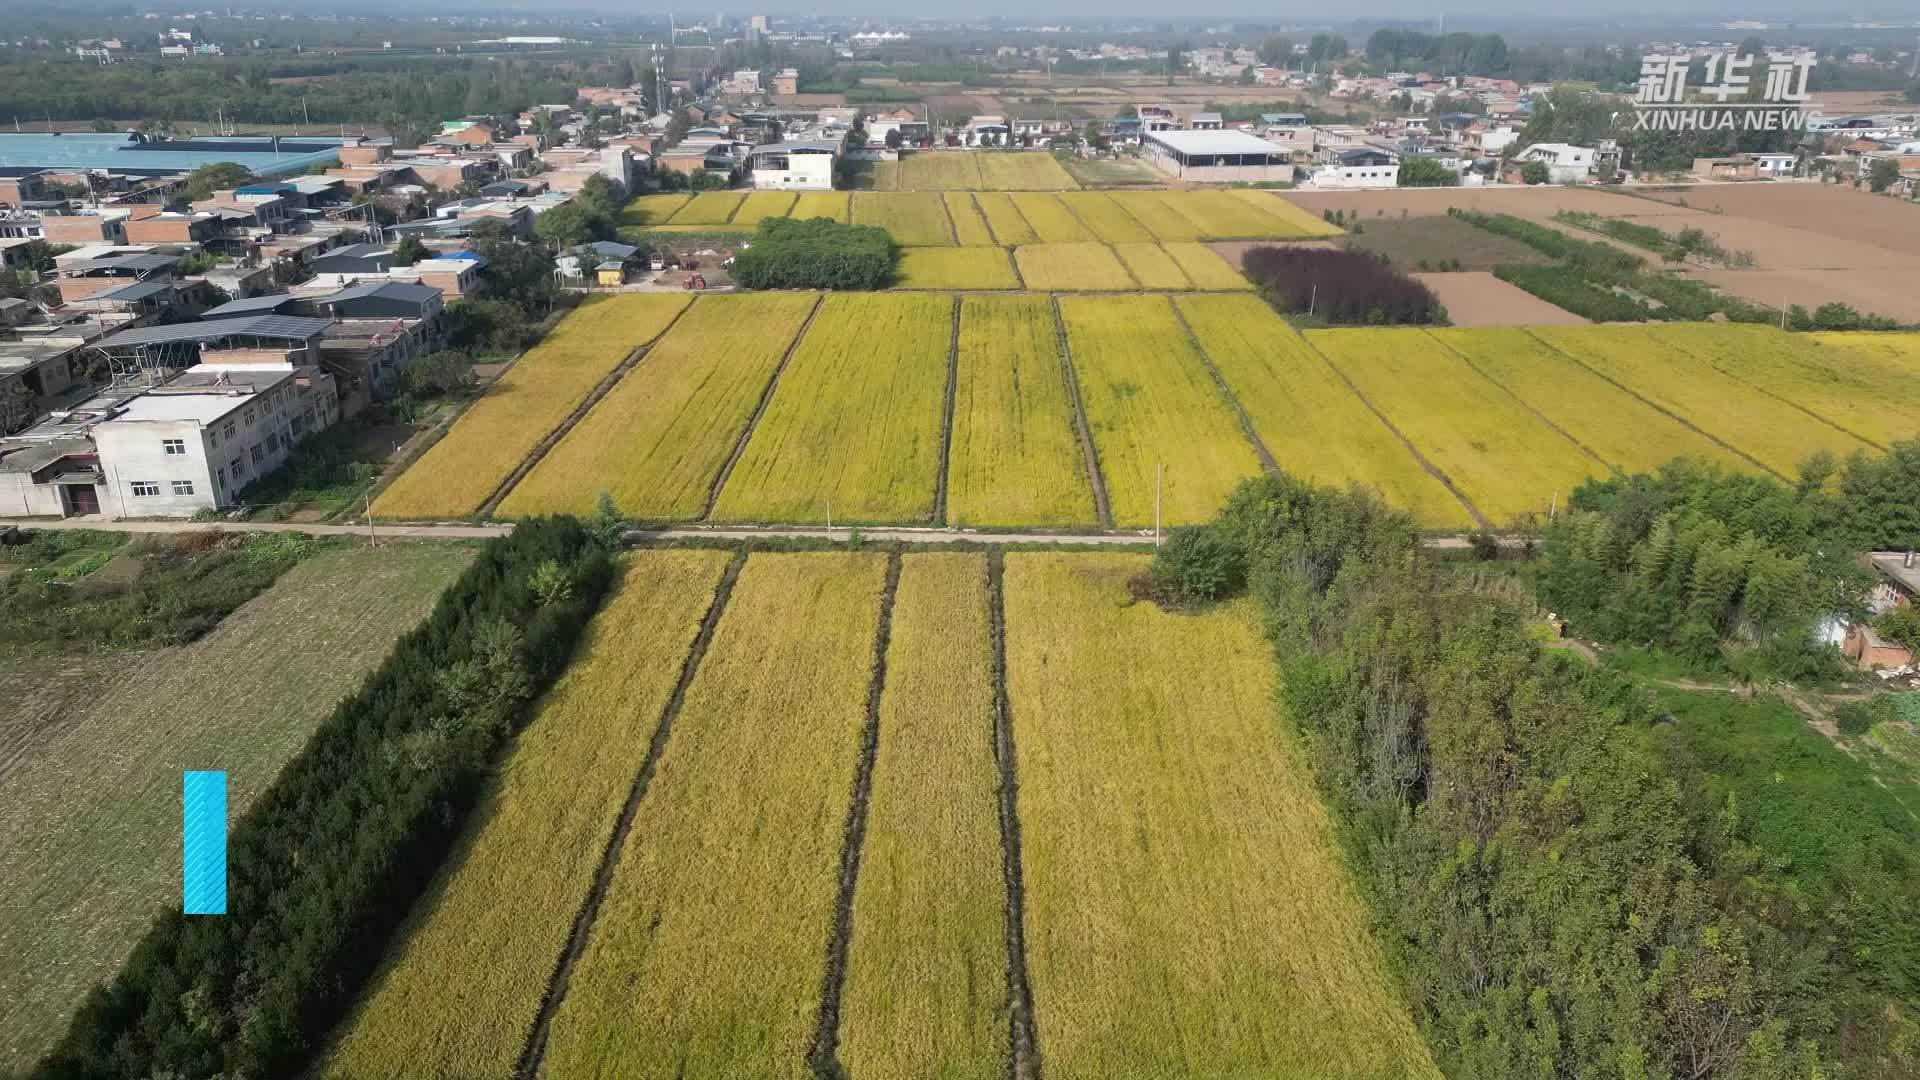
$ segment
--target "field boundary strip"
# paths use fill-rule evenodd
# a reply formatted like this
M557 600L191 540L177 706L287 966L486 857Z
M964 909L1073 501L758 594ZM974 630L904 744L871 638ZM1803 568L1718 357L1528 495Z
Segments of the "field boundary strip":
M1102 530L1111 530L1115 527L1097 450L1089 428L1072 359L1071 348L1059 304L1058 294L1049 294L1049 303L1053 317L1056 345L1073 413L1074 427L1083 452L1083 461L1095 501L1096 515Z
M1465 354L1456 349L1443 340L1421 329L1419 332L1436 346L1459 361L1475 374L1510 398L1552 430L1616 476L1624 476L1627 470L1606 458L1558 424L1518 393L1479 367Z
M681 307L658 333L637 344L553 429L549 431L495 487L473 515L480 520L488 520L511 491L629 372L641 362L653 345L666 335L697 302L697 298Z
M885 688L893 609L903 568L903 556L897 549L888 556L876 630L865 719L847 815L833 925L827 943L817 1025L808 1063L817 1077L830 1078L846 1075L837 1060L840 1006L846 979L847 960L852 934L853 908L869 809L873 773L878 753L882 699Z
M1401 442L1420 465L1458 499L1481 531L1495 528L1492 523L1445 472L1429 460L1407 436L1358 387L1340 368L1303 335L1303 341L1314 354L1381 423Z
M1639 393L1635 388L1588 364L1572 353L1560 348L1528 327L1521 327L1523 331L1545 348L1613 386L1650 408L1700 435L1730 453L1751 464L1766 474L1786 483L1789 479L1752 455L1720 438L1714 433L1694 423L1687 417L1665 407L1660 403Z
M939 449L939 467L936 474L934 498L934 524L944 526L947 522L948 496L953 421L956 406L958 363L958 350L962 312L962 296L956 292L952 297L951 321Z
M1222 399L1232 410L1244 436L1250 444L1267 472L1279 472L1278 463L1265 445L1243 405L1234 394L1178 304L1169 299L1168 304L1182 330L1204 366Z
M1015 250L1013 246L1002 245L1000 249L1004 252L1011 267L1020 291L1031 291L1029 286L1020 268L1018 260L1015 256ZM982 220L986 219L985 212L981 211ZM989 222L988 228L991 234L991 226Z
M824 296L816 293L813 306L788 344L762 392L754 410L741 432L725 463L712 481L699 520L704 521L709 519L722 489L742 456L758 424L769 406L778 384L793 355L808 332L823 303Z
M1005 924L1010 1035L1009 1080L1039 1080L1041 1072L1037 1028L1026 961L1024 921L1024 889L1011 706L1006 677L1006 630L1004 580L1004 552L996 548L987 553L989 632L991 644L991 674L994 696L993 750L999 776L998 795L1006 905Z
M748 555L744 547L737 549L722 573L699 628L684 657L679 677L660 715L639 772L602 855L591 886L574 921L566 947L559 956L515 1073L520 1080L533 1080L539 1072L554 1017L564 996L574 967L584 953L600 907L611 881L637 812L647 792L671 732L671 728L717 628Z
M947 191L943 189L939 191L938 201L945 221L948 235L954 247L962 246L959 239L957 225L954 219L951 207L945 196Z

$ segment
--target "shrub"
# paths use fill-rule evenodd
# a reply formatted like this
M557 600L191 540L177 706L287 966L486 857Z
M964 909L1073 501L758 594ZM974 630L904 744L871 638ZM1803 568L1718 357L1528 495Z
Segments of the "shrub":
M1833 718L1839 733L1852 736L1864 735L1870 730L1876 718L1873 710L1866 702L1848 701L1835 708Z
M1245 566L1243 553L1212 528L1203 525L1175 528L1154 556L1148 573L1154 597L1166 606L1185 607L1214 602L1236 593L1244 584Z
M1272 306L1284 313L1306 313L1336 324L1415 324L1440 322L1445 316L1433 292L1369 253L1351 251L1270 247L1259 247L1246 252L1242 267Z
M1458 186L1460 182L1459 174L1435 159L1424 157L1412 157L1403 160L1397 175L1398 187L1413 187Z
M880 227L842 224L822 217L809 220L773 218L761 222L752 245L736 256L732 272L733 279L748 288L814 288L848 290L872 290L884 288L892 278L896 252L891 236Z
M1502 264L1493 270L1497 277L1565 310L1595 322L1648 321L1654 314L1643 302L1593 284L1577 269L1563 265L1536 265Z

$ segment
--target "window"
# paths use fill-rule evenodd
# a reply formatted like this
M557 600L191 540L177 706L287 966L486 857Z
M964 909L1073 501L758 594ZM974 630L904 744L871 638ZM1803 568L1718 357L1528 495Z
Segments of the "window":
M138 481L131 483L131 494L135 497L153 497L159 495L159 486L157 482Z
M250 405L243 413L242 418L242 423L246 426L252 426L254 422L254 413L253 409Z
M231 470L236 480L244 474L245 464L243 458L237 457L231 462Z
M217 467L215 475L216 481L216 490L223 490L225 485L226 471L226 466L222 465Z
M228 440L232 440L236 434L236 426L233 420L228 420L224 426L224 435Z
M191 480L172 480L171 485L172 494L176 496L190 496L194 494L194 486Z
M184 456L186 452L183 439L162 439L163 455L170 456Z
M210 449L217 449L219 445L219 441L220 437L217 431L209 430L208 435Z
M262 445L256 444L250 448L250 453L253 463L257 465L263 461L264 457L264 451Z
M279 434L271 431L268 435L266 445L269 453L277 452L280 444L280 439Z

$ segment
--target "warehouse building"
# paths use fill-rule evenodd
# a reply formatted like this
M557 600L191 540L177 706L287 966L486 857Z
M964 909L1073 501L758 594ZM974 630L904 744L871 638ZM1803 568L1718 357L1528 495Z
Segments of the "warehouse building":
M1235 182L1288 181L1294 177L1289 153L1276 145L1241 131L1219 130L1206 131L1166 130L1142 132L1142 152L1148 162L1175 178L1199 182Z

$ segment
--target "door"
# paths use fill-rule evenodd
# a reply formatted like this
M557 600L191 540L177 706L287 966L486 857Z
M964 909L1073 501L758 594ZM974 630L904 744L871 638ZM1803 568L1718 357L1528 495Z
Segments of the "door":
M101 513L97 487L90 484L72 484L61 486L66 495L67 507L70 516L95 515Z

